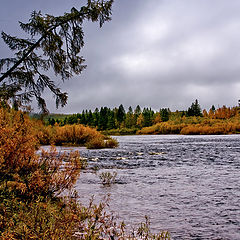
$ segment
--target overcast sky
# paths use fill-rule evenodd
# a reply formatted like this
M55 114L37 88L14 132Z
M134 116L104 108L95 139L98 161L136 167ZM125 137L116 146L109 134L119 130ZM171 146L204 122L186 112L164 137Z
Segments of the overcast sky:
M84 109L94 109L102 106L117 107L122 103L126 109L131 105L134 109L138 104L142 107L151 107L156 110L167 106L172 110L186 110L195 99L199 100L201 107L209 109L213 103L216 107L224 105L235 106L240 96L240 0L115 0L113 10L112 21L107 23L100 29L97 23L85 23L85 46L82 53L86 60L87 68L81 75L75 77L61 85L63 90L69 92L69 100L66 107L56 110L53 97L47 93L48 105L51 112L73 113L80 112ZM19 20L25 22L29 19L30 13L34 10L40 10L44 13L52 14L57 16L69 11L73 7L80 8L85 1L81 0L1 0L0 17L0 30L13 35L21 34L18 25ZM0 40L0 57L7 57L9 54L2 40Z

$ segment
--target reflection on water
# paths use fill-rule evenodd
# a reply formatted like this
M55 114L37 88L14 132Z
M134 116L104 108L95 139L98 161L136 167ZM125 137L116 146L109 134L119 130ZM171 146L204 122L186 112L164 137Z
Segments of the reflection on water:
M83 171L77 184L76 188L80 195L83 202L87 202L91 195L98 199L107 194L111 194L110 208L122 219L127 223L133 225L144 220L144 215L150 216L153 230L169 230L173 239L240 239L240 136L236 135L226 136L159 136L124 136L116 137L120 144L118 149L90 150L79 148L81 155L89 159L89 168ZM98 174L103 171L117 171L117 183L109 187L102 187ZM77 148L63 148L67 150ZM96 172L92 169L100 169Z

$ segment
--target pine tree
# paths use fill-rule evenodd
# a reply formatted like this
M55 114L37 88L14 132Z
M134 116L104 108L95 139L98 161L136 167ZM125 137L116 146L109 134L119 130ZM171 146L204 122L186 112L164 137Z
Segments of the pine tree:
M106 107L101 107L100 112L99 119L98 128L101 130L105 130L107 129L108 119L108 115L109 109Z
M96 128L97 127L99 122L99 110L100 109L96 108L93 114L93 120L94 118L93 123Z
M51 15L42 15L42 13L34 11L28 23L24 23L20 22L21 29L31 36L26 39L14 37L2 32L2 38L11 50L15 52L15 56L11 58L0 59L0 71L3 72L0 76L0 100L6 102L12 98L15 105L19 105L30 102L34 98L37 100L39 107L43 112L47 112L46 102L42 96L42 92L47 88L51 91L56 99L56 107L63 106L67 103L67 93L62 91L57 85L46 73L52 69L56 75L60 77L64 81L69 79L75 74L79 74L87 67L84 63L84 58L78 55L84 45L84 34L82 25L85 20L89 20L93 22L99 21L101 28L105 21L111 21L111 9L113 0L106 1L88 0L86 6L82 6L79 10L72 8L70 13L65 13L63 16L55 17Z
M201 108L199 104L197 98L194 103L193 102L190 108L188 108L187 115L190 116L202 116Z
M117 120L118 122L120 126L123 121L124 121L125 117L125 110L122 104L121 104L118 109L117 111L117 115L116 118L117 116Z
M170 112L167 108L163 108L159 110L161 111L160 112L161 120L164 122L169 120L169 116Z
M107 130L108 129L112 129L116 128L115 123L114 111L110 110L108 116Z
M134 112L134 114L137 115L137 118L141 113L142 112L140 106L138 104Z
M133 128L134 126L134 116L133 111L131 106L130 106L126 115L125 124L127 128Z
M136 128L138 124L137 125L137 120L139 116L142 112L140 107L138 104L134 111L134 124Z

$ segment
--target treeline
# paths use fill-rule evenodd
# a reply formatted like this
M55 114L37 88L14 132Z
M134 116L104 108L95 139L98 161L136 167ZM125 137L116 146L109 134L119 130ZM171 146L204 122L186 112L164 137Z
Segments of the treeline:
M117 108L111 109L107 107L101 107L100 110L97 107L93 113L91 110L83 110L82 113L73 114L64 118L63 120L52 118L48 118L47 124L52 125L59 124L60 126L68 124L81 124L86 125L97 128L99 130L106 130L124 128L135 128L137 129L150 126L159 121L168 121L171 113L170 109L164 108L158 112L154 112L151 108L143 108L143 111L139 105L133 110L131 106L128 109L128 111L125 110L122 104Z
M168 108L162 108L158 111L154 111L150 108L145 108L141 109L139 105L134 109L130 106L126 112L122 104L117 108L111 109L107 107L96 108L94 112L90 110L83 110L82 113L73 114L61 119L52 117L47 119L47 125L57 125L62 126L66 125L79 124L96 128L98 130L102 131L106 131L111 134L115 134L115 132L121 134L131 134L135 133L141 129L153 126L157 124L167 122L173 125L181 123L190 124L196 124L201 122L205 119L220 119L224 120L232 118L238 116L239 111L239 107L228 107L224 106L216 109L214 105L208 110L202 110L198 100L195 100L190 106L187 110L181 111L177 111L173 112ZM194 119L194 117L200 119L196 122Z

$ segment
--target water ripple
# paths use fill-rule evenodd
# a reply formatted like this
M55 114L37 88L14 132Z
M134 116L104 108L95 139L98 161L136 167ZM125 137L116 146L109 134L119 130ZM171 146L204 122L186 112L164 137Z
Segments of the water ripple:
M125 220L127 224L135 224L144 220L144 214L150 216L154 231L165 229L170 231L173 239L213 239L217 240L240 239L240 139L239 135L223 136L162 136L127 136L117 137L120 144L119 148L115 149L94 150L80 149L81 155L89 159L89 169L101 169L97 172L87 170L82 173L76 187L82 197L82 201L87 201L92 194L98 199L105 194L111 193L111 200L110 207L120 218ZM117 182L111 187L103 188L97 174L102 171L117 171Z

